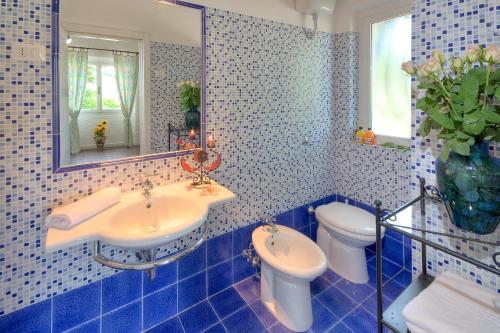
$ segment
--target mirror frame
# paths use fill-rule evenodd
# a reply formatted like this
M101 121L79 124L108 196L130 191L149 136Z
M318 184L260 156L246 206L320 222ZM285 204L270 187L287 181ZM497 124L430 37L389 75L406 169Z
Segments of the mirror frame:
M61 0L52 0L52 41L51 45L52 77L52 149L52 155L53 159L52 163L53 173L61 173L126 164L187 155L193 153L196 149L158 153L97 162L88 163L64 166L60 164L60 129L59 66L59 4ZM150 0L188 7L199 10L201 15L201 55L202 59L201 66L201 92L200 133L201 148L206 150L206 11L205 6L194 4L188 2L173 0Z

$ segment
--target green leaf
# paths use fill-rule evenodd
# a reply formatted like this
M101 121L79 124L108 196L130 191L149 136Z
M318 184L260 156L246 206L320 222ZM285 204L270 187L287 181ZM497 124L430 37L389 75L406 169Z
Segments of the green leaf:
M474 135L480 135L486 126L486 121L483 119L479 120L479 121L471 123L466 123L464 120L463 127L464 131L468 133Z
M451 120L448 116L444 115L437 110L437 108L433 107L435 108L430 108L427 112L428 116L434 121L443 127L449 129L453 129L455 128L452 118Z
M461 95L452 93L450 96L451 96L451 99L454 104L463 105L464 101L463 97Z
M424 89L437 90L439 89L437 84L433 82L420 82L417 88L420 89Z
M463 108L461 106L457 107L456 103L454 106L455 111L454 112L452 109L451 116L454 121L458 121L461 122L463 121L463 117L461 116Z
M477 122L484 118L482 116L480 112L481 111L477 111L467 114L464 115L464 123L468 124L472 124Z
M497 68L490 76L490 82L495 82L500 81L500 68Z
M471 138L471 136L461 131L456 131L455 134L458 139L467 140L467 139Z
M473 77L477 80L480 85L485 85L486 81L487 69L486 67L477 67L472 69L466 74L466 78L467 76L471 76Z
M447 140L452 139L456 137L456 134L454 133L441 133L436 136L440 139L443 139Z
M417 109L426 110L429 105L428 104L425 97L417 100L416 107Z
M432 124L432 122L428 117L424 117L426 118L421 122L420 127L420 133L422 137L425 137L429 135Z
M459 154L463 156L469 156L470 154L470 149L469 145L463 142L461 142L455 139L453 139L448 142L450 149Z
M475 138L473 137L469 137L466 142L467 145L471 146L475 144Z
M431 119L431 128L437 130L438 130L442 129L442 125L441 125L435 121Z
M474 110L478 107L478 101L476 97L476 99L466 98L464 102L463 112L466 113L468 113Z
M486 141L494 140L497 135L497 130L493 128L487 128L485 131L483 140L484 139Z
M478 99L479 85L478 79L473 75L466 75L463 83L460 88L460 95L464 101L464 112L467 113L473 110L477 107L478 103Z
M486 120L487 121L498 124L500 123L500 115L494 112L490 111L481 111L483 110L479 111L479 112L482 118Z
M444 145L441 150L439 158L444 162L446 162L448 160L449 154L450 151L448 146L446 145Z
M500 101L500 87L497 87L495 91L495 95L494 95L497 100Z

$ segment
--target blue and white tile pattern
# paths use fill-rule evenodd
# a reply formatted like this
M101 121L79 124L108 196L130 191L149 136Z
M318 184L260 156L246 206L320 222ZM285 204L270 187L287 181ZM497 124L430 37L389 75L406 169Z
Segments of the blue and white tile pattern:
M154 153L159 153L168 151L168 124L171 122L172 126L179 127L184 125L184 114L180 106L180 102L179 89L176 84L182 81L190 81L201 82L201 49L198 47L171 44L160 42L151 42L151 60L150 73L151 83L150 87L151 105L151 148ZM171 143L171 150L176 147L174 138Z
M413 1L412 13L413 17L412 50L413 60L417 63L423 63L431 54L433 50L438 49L444 51L446 57L463 55L467 46L475 44L488 45L493 43L500 44L500 4L494 0L472 0L424 1ZM413 104L412 125L411 183L413 196L418 195L418 178L425 177L427 184L435 184L435 160L439 154L440 144L435 135L424 139L420 135L418 128L423 115L421 111L416 109ZM475 267L460 260L436 251L428 251L427 267L432 273L436 274L444 270L455 272L470 280L500 293L500 278ZM435 209L431 214L430 221L442 230L466 236L472 235L453 226L449 220L445 212ZM461 248L471 255L487 258L496 250L492 247L476 246L471 243L460 243ZM413 267L416 272L420 271L421 253L420 247L415 244L413 254ZM492 242L500 238L500 228L494 233L488 236ZM444 244L452 244L453 240L443 237L436 239ZM492 147L492 153L500 157L500 143L496 147Z

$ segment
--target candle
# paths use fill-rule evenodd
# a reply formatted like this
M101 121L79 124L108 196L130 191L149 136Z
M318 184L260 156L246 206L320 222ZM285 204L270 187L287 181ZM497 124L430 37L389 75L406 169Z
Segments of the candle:
M214 136L210 136L208 137L207 146L209 148L215 148L215 141L213 137Z
M193 128L189 133L189 136L190 140L194 140L196 138L196 134Z

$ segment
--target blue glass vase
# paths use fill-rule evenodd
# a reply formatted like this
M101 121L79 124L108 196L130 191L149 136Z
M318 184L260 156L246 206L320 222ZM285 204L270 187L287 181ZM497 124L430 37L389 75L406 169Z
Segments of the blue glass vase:
M451 205L453 217L452 223L462 229L479 234L488 234L494 232L500 221L500 159L489 155L489 142L482 142L471 147L471 154L467 157L451 152L447 161L443 162L438 158L436 162L436 169L438 188L445 194Z
M200 112L199 112L197 107L195 107L185 112L185 124L186 128L188 131L192 129L198 130L200 127Z

